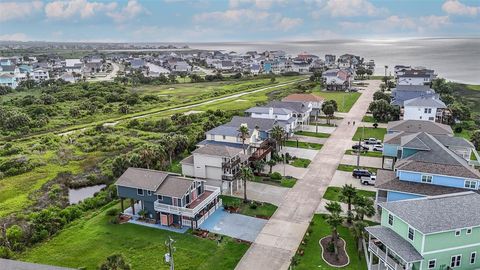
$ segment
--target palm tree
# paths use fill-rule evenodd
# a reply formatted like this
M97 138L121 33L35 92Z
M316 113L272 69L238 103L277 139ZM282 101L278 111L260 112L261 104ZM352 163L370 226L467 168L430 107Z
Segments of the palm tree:
M357 195L357 191L355 187L351 184L348 185L346 184L341 188L339 198L341 202L346 203L348 208L347 213L347 221L350 225L351 224L353 217L352 208L352 204L354 200Z
M363 240L366 236L365 227L369 226L368 225L365 221L358 220L354 222L352 228L351 226L350 230L353 236L357 241L357 247L358 255L360 256L363 249Z
M242 146L244 154L246 153L245 144L245 142L249 135L249 130L247 125L245 124L241 124L238 130L239 134L240 133L239 135L242 140Z
M241 173L240 177L243 181L244 195L244 202L246 203L248 202L246 188L247 190L247 181L250 181L254 179L254 176L252 171L250 167L248 166L243 166L241 169Z
M148 145L143 145L139 150L140 159L142 160L143 164L145 164L147 168L148 169L149 169L155 158L155 153L154 148Z
M330 213L326 218L326 220L327 224L331 227L332 231L332 240L334 247L334 252L338 259L338 232L337 228L342 224L344 219L340 214L342 211L340 204L337 202L331 201L325 206L326 210Z
M125 262L124 257L120 254L114 254L106 258L108 259L98 268L101 270L130 270L131 268L129 264Z
M276 161L273 159L269 159L271 160L267 161L267 166L268 164L270 169L269 172L271 175L273 167L274 166L276 165Z
M373 200L367 197L363 196L356 196L353 203L355 207L353 211L357 214L356 215L355 219L360 220L364 220L364 216L371 217L375 215L375 209Z
M284 137L285 132L283 128L280 126L276 125L272 128L271 132L271 136L276 142L276 151L278 152L281 148L281 144Z

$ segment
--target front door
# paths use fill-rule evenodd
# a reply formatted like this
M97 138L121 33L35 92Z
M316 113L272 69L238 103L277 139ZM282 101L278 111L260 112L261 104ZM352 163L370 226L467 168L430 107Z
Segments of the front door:
M167 226L169 225L168 216L169 215L164 214L160 214L161 220L161 225Z

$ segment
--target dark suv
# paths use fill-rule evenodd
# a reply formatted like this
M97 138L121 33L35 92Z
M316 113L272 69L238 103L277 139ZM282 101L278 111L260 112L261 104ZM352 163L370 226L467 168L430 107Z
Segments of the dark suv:
M356 178L360 178L366 176L364 177L369 177L373 174L372 173L365 169L354 169L352 173L352 176Z

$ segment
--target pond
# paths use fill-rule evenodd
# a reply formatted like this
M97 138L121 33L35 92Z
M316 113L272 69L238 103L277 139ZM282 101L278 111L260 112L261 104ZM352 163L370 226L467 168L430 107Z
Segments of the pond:
M99 191L107 185L103 184L102 184L100 185L91 186L77 189L69 189L69 203L72 204L76 204L83 200L87 198L93 197L95 193Z

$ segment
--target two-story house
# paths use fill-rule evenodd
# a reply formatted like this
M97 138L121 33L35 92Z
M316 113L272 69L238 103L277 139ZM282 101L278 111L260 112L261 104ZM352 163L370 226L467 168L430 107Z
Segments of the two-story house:
M349 88L351 84L352 77L351 77L350 73L343 69L332 69L326 71L322 73L322 77L327 90L345 90Z
M444 102L440 100L437 96L425 97L421 96L416 98L404 101L403 116L403 120L425 120L437 122L443 122L444 111L447 107Z
M220 189L216 187L205 185L205 181L183 177L172 173L131 167L126 170L118 179L115 183L118 195L121 201L121 212L137 217L141 210L146 213L146 217L162 225L180 227L185 226L196 228L222 204L221 199L217 198L220 194ZM124 206L124 199L130 199L130 206L127 212Z
M381 225L367 227L366 230L369 234L368 249L368 270L395 270L399 269L412 270L445 270L449 269L468 270L480 269L480 261L478 257L480 253L480 216L478 212L480 205L480 194L473 192L460 193L393 202L381 203Z
M294 112L288 109L283 108L263 107L253 107L245 111L246 115L253 118L270 119L276 120L280 123L283 123L282 127L283 127L287 135L289 136L293 135L294 131L297 127L297 120L294 116Z
M286 97L282 99L282 101L287 102L296 102L308 104L312 107L312 112L316 112L315 113L320 111L322 106L325 99L322 97L312 94L302 94L294 93L296 94L291 94Z
M313 104L309 102L300 102L278 101L272 101L267 104L266 107L275 108L281 108L289 110L293 112L293 116L296 120L298 126L303 129L306 124L307 126L310 122L310 118L313 107Z
M480 186L480 172L471 166L469 162L472 151L476 151L471 143L461 138L444 135L433 135L423 132L406 135L400 138L397 150L397 160L394 171L384 170L378 170L375 186L378 189L377 194L377 202L402 200L437 195L453 193L468 190L478 190Z

